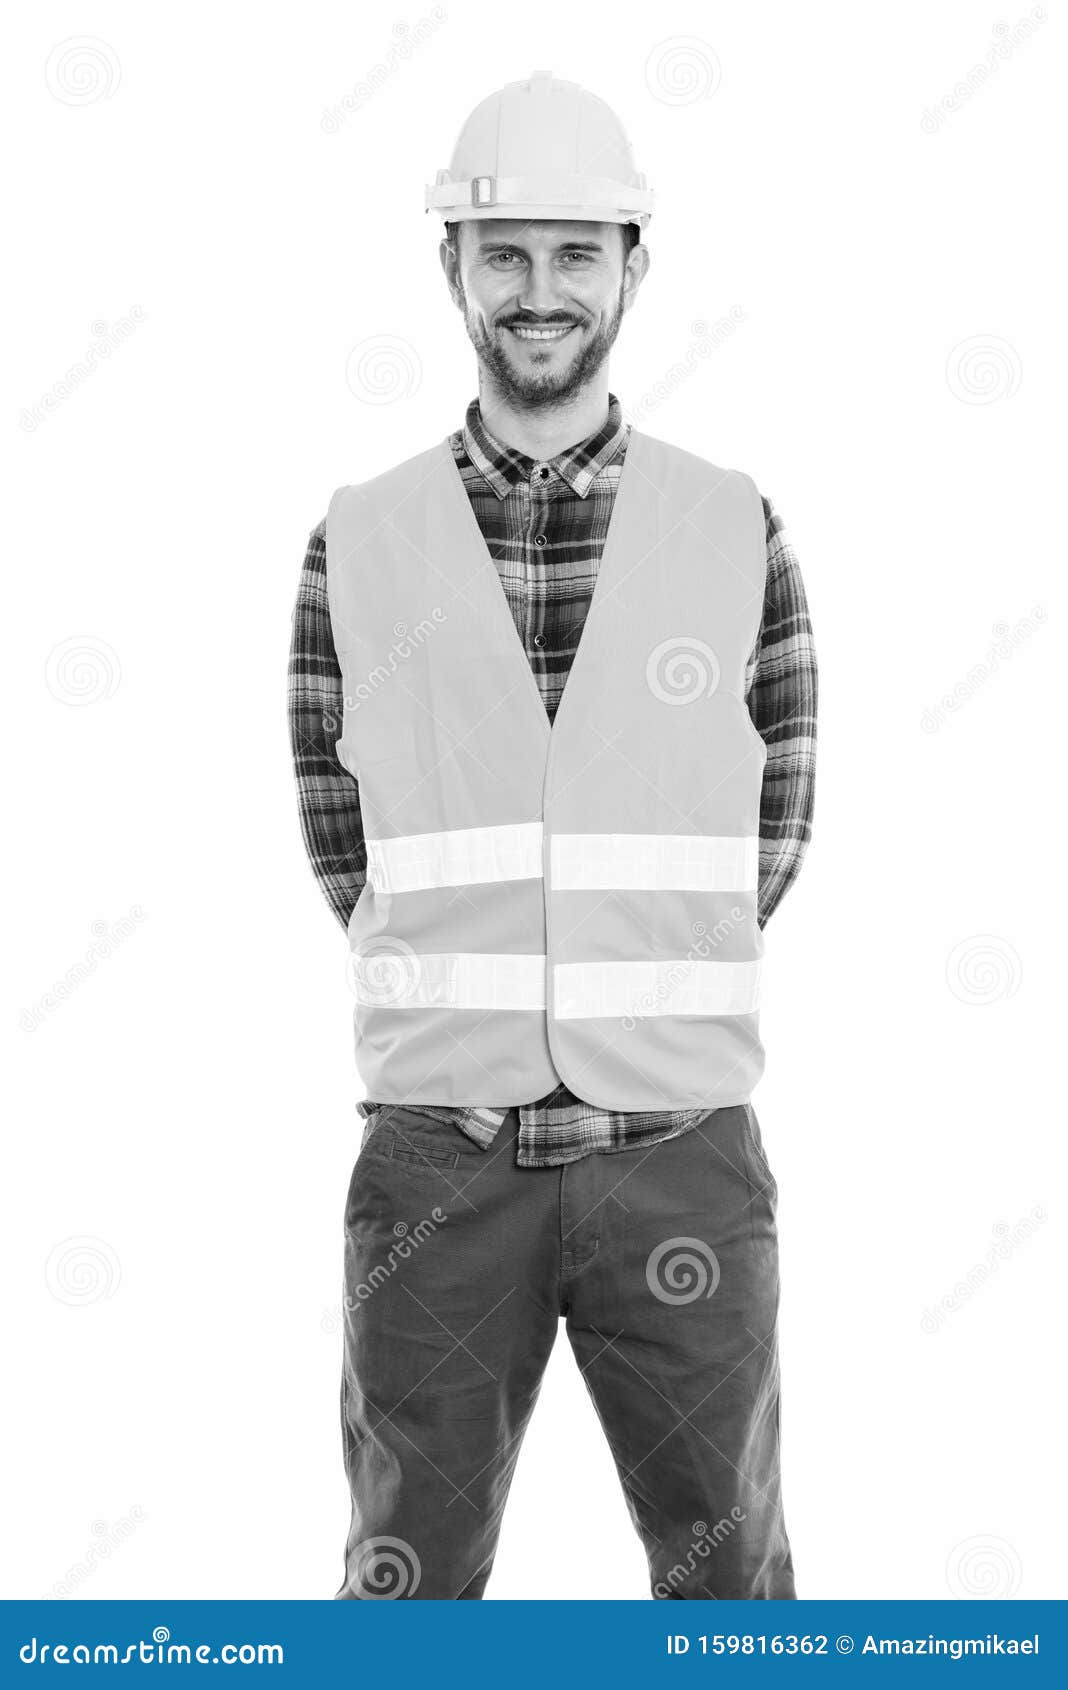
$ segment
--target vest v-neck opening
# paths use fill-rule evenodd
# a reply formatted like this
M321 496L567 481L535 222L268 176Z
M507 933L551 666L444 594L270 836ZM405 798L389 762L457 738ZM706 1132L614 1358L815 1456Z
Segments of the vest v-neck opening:
M608 591L604 584L614 562L623 525L621 518L621 502L628 502L636 478L627 474L633 454L642 437L631 428L595 581L582 631L551 722L523 640L513 618L497 566L477 520L448 440L442 443L441 450L447 461L448 478L462 506L463 518L473 539L478 565L465 587L490 575L487 596L495 602L497 610L487 609L489 615L504 619L525 672L527 692L536 705L547 750L558 728L570 689L571 677L587 655L592 621Z

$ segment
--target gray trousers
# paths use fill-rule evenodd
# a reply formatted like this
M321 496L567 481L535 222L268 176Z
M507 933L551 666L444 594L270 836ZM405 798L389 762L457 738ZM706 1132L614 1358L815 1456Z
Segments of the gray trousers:
M714 1110L683 1136L643 1149L590 1156L562 1167L522 1170L515 1165L516 1111L510 1111L492 1148L483 1152L456 1129L392 1105L372 1117L350 1181L345 1213L345 1348L342 1393L343 1448L353 1506L340 1599L470 1600L484 1595L515 1462L561 1317L615 1460L631 1515L647 1552L654 1598L769 1599L795 1597L779 1480L778 1265L774 1185L751 1104ZM560 1596L581 1594L582 1548L567 1535L559 1566ZM565 1514L569 1496L546 1487L546 1505Z

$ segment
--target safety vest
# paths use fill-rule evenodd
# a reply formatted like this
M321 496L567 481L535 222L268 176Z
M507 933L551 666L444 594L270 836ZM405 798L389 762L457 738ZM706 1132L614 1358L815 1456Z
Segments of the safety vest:
M349 924L358 1068L371 1100L397 1104L513 1106L541 1099L562 1080L579 1099L618 1112L710 1108L747 1101L764 1068L758 1013L763 938L757 922L758 836L765 747L744 703L744 672L760 626L766 567L764 508L754 482L632 428L588 617L552 726L448 440L366 483L334 492L326 528L328 599L345 700L337 757L358 782L367 853L367 878Z

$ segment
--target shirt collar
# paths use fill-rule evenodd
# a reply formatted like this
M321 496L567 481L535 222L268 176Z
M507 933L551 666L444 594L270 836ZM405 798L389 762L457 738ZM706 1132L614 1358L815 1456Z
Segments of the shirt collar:
M609 410L604 424L585 440L547 461L579 497L585 497L598 474L624 449L629 433L629 425L624 422L620 402L613 394L609 394ZM465 450L470 460L499 499L503 499L521 481L528 481L537 460L502 444L491 435L483 421L477 397L468 407L462 432Z

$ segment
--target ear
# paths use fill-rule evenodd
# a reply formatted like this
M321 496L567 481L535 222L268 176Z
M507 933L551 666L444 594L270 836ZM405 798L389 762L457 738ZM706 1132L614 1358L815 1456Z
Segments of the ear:
M461 307L460 286L459 238L454 245L450 243L447 237L443 237L439 246L439 257L454 304Z
M628 310L634 302L639 288L647 272L651 261L649 251L644 243L638 242L631 251L626 262L623 281L623 305L624 311Z

